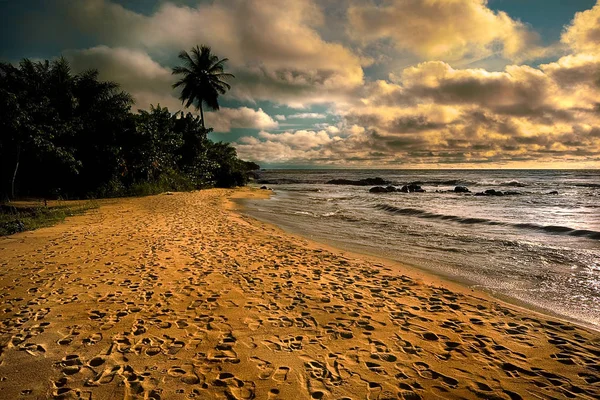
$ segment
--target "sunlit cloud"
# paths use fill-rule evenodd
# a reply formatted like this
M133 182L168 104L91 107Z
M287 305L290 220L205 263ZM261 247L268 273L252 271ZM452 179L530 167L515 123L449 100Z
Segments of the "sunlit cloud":
M329 1L287 0L284 7L277 0L161 1L142 12L110 0L61 1L61 25L72 26L91 38L89 46L61 50L76 72L97 67L102 78L116 81L136 99L134 108L147 109L151 104L165 106L173 111L185 110L172 86L171 67L177 63L176 54L198 44L208 44L219 57L228 57L227 69L236 75L219 111L206 113L206 120L222 140L228 140L228 133L235 130L235 144L241 156L258 161L283 165L396 166L493 165L498 166L549 165L567 159L575 166L592 166L600 157L600 4L588 10L579 9L565 26L555 26L557 42L542 45L536 27L521 20L520 16L495 8L486 0L437 0ZM493 60L489 63L477 61L478 68L470 66L474 60Z
M538 56L544 51L538 46L539 36L524 24L512 18L506 12L495 12L487 7L487 2L483 0L386 0L380 4L354 5L349 8L348 13L351 30L355 35L357 40L368 41L384 39L391 39L397 48L410 51L425 59L437 58L443 60L458 60L465 57L482 57L495 53L500 53L506 58L519 60Z

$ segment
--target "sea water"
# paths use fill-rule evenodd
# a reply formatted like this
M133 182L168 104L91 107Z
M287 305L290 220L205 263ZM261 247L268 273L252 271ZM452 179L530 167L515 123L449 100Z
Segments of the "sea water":
M378 255L412 265L436 274L590 325L600 327L600 170L268 170L260 172L256 185L267 185L275 191L270 200L249 200L245 202L247 213L259 219L276 224L285 229L344 248ZM369 193L370 186L337 185L326 183L334 179L356 180L380 177L398 187L410 183L421 185L425 193ZM474 195L489 189L513 193L505 196L478 196ZM472 193L454 193L455 186L466 186Z

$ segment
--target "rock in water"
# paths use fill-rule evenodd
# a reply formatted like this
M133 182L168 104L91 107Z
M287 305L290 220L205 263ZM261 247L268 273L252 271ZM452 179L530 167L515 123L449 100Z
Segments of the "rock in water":
M454 188L454 192L457 193L470 193L470 191L467 187L463 186L457 186Z
M339 179L335 179L327 181L326 184L345 185L361 186L382 185L387 185L391 183L391 182L378 177L375 178L368 178L357 180Z
M389 191L385 188L380 186L375 186L377 187L373 187L368 191L371 193L386 193Z
M475 196L502 196L505 194L501 191L497 191L494 189L489 189L484 192L476 193Z
M409 183L411 184L405 185L399 190L400 192L409 193L416 192L421 193L426 191L421 187L421 186L414 183Z

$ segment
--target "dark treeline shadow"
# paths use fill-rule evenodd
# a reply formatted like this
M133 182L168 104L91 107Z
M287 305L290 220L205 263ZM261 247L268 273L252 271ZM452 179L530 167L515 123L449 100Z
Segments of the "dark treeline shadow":
M115 83L98 80L98 71L91 70L75 75L64 57L53 61L34 62L25 58L18 66L0 62L0 200L26 196L62 198L107 197L150 194L170 190L190 190L208 187L230 187L244 185L247 181L247 171L259 168L256 164L238 159L235 149L225 142L214 143L206 137L212 128L205 128L202 118L189 113L177 112L173 113L159 105L132 113L133 98Z

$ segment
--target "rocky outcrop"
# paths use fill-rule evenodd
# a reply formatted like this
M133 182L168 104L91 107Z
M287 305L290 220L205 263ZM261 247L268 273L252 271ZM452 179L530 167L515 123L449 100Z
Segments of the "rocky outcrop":
M414 183L409 183L411 184L405 185L399 190L400 192L409 193L415 192L420 193L425 192L425 191L421 186Z
M372 187L369 191L371 193L388 193L388 192L387 188L380 186L374 186L376 187Z
M378 177L375 178L367 178L358 180L338 179L334 179L326 182L326 184L341 185L366 186L380 185L387 185L391 183L391 182Z

